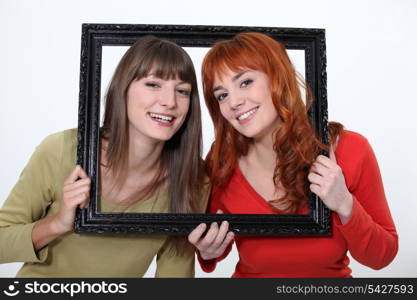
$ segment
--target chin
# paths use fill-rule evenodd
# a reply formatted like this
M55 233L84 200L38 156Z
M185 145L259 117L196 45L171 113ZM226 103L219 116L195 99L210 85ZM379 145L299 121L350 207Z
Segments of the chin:
M153 140L156 142L165 142L171 139L173 135L173 134L166 132L158 132L158 130L150 130L146 132L144 132L144 134L148 139Z
M152 138L158 141L165 142L170 140L173 136L153 136Z
M238 131L240 134L241 135L247 138L252 138L255 136L246 132Z
M239 128L239 129L235 127L236 130L242 135L248 138L252 138L256 137L257 133L258 134L260 133L258 132L257 131L248 129L242 130L242 128Z

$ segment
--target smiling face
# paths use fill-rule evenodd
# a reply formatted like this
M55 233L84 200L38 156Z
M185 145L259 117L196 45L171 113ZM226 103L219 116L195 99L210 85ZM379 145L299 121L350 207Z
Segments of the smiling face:
M178 79L171 79L165 80L157 77L151 73L148 75L138 80L134 80L130 85L127 92L127 111L129 127L129 135L133 138L147 139L151 142L159 142L168 140L179 130L185 119L189 110L191 90L191 84Z
M226 120L240 133L248 138L261 139L265 137L269 137L279 125L280 119L272 102L271 93L268 77L265 73L248 69L235 72L229 69L220 77L216 76L214 81L213 90L214 96L219 103L221 113Z

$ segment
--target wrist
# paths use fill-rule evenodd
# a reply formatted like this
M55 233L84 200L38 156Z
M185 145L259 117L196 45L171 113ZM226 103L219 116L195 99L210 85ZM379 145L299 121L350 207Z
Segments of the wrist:
M49 224L49 229L52 234L58 236L62 235L72 230L68 228L67 228L60 222L58 213L57 215L52 216L50 221Z
M214 259L215 258L209 257L205 255L199 250L198 251L200 258L201 258L205 261L209 261Z
M34 227L33 227L31 236L34 249L37 251L49 244L52 241L66 232L63 227L58 220L56 215L52 216L49 216L36 221Z
M352 195L351 195L348 191L346 195L345 195L343 203L337 211L337 212L342 223L343 224L347 223L351 216L352 215L353 199Z

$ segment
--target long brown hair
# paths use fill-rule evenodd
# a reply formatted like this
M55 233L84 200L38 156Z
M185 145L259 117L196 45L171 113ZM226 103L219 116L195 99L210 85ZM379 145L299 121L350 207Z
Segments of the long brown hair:
M270 202L274 208L287 213L294 213L308 198L308 183L307 176L311 165L322 149L328 150L327 146L322 144L318 138L308 119L307 111L312 102L312 96L310 90L295 70L283 45L266 35L259 33L242 33L237 35L232 39L219 42L212 47L205 57L202 66L203 85L206 104L214 124L215 132L215 141L207 158L208 167L213 184L221 188L225 187L229 181L240 156L245 156L248 152L252 139L245 137L233 128L221 114L218 101L214 98L213 87L215 77L221 77L228 69L237 72L247 68L265 73L269 79L273 104L282 122L275 132L274 149L277 155L277 159L273 177L276 188L282 188L284 192L283 196ZM337 129L330 123L330 133L334 135L339 134L342 128ZM304 104L299 86L306 88L306 104Z
M144 189L138 191L134 196L143 199L149 196L164 184L168 184L170 203L170 213L185 213L194 212L197 206L195 202L202 188L204 175L203 164L201 159L202 135L201 116L195 70L191 59L184 49L174 43L151 36L146 36L131 46L122 58L117 67L110 83L105 99L105 111L102 129L102 137L107 140L108 144L105 155L107 163L106 167L112 172L115 184L121 186L126 178L129 148L129 137L127 111L127 92L130 85L134 80L138 80L148 75L152 71L155 76L165 80L177 77L183 81L191 84L190 107L184 122L181 127L170 140L166 141L162 151L159 169L151 184Z

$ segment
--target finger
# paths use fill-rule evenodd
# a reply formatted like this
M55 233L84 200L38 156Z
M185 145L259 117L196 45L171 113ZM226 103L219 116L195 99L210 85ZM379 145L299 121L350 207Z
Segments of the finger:
M81 179L72 183L70 183L64 186L63 189L64 193L66 192L70 192L75 190L81 187L87 186L91 187L91 180L88 176L87 178Z
M223 211L220 209L219 208L216 212L216 214L223 214Z
M75 208L80 205L88 199L90 197L85 193L83 193L71 198L70 198L66 204L68 205L66 206L72 209Z
M84 169L80 166L79 169L79 177L82 178L87 178L88 176Z
M77 181L78 178L86 178L88 177L86 173L82 168L81 166L77 165L73 170L68 177L64 182L64 185L72 183L76 181Z
M83 209L84 209L88 206L90 201L90 197L87 197L87 198L84 202L80 204L80 208Z
M321 176L315 173L309 173L308 175L308 179L311 183L319 185L323 184L324 180L325 179Z
M326 176L329 172L329 169L323 165L315 162L312 166L310 170L310 171L322 176Z
M315 162L320 164L324 166L325 167L330 168L334 165L334 161L333 163L330 158L323 155L320 155L317 157Z
M214 241L210 247L216 250L220 247L225 238L226 235L228 231L229 225L227 221L223 221L220 227L217 235Z
M88 199L89 198L85 199L82 201L77 205L74 206L78 207L77 206L81 209L84 209L87 205Z
M202 235L205 231L207 227L208 226L204 223L200 223L188 236L188 240L191 244L196 245L200 239Z
M89 178L84 178L86 179L81 179L75 182L64 186L63 189L64 194L75 192L80 189L84 189L86 188L91 189L91 182Z
M316 184L310 184L310 191L314 193L315 194L320 197L320 186Z
M219 230L218 226L216 222L213 222L210 227L210 228L203 239L198 243L198 248L201 249L205 249L209 248L217 236Z
M224 253L225 250L229 244L233 241L234 237L234 233L230 231L226 236L226 237L223 241L223 242L219 248L218 251Z
M78 196L78 195L83 194L89 195L90 193L90 187L88 186L82 186L84 187L79 187L79 188L70 192L66 192L64 195L64 199L71 199Z
M72 171L69 176L68 176L64 182L64 184L67 184L75 182L78 178L79 177L78 172L79 174L79 169L81 168L78 164Z
M80 205L81 210L82 209L86 208L89 204L90 200L90 196L88 192L86 199L85 198L85 202L84 200Z

